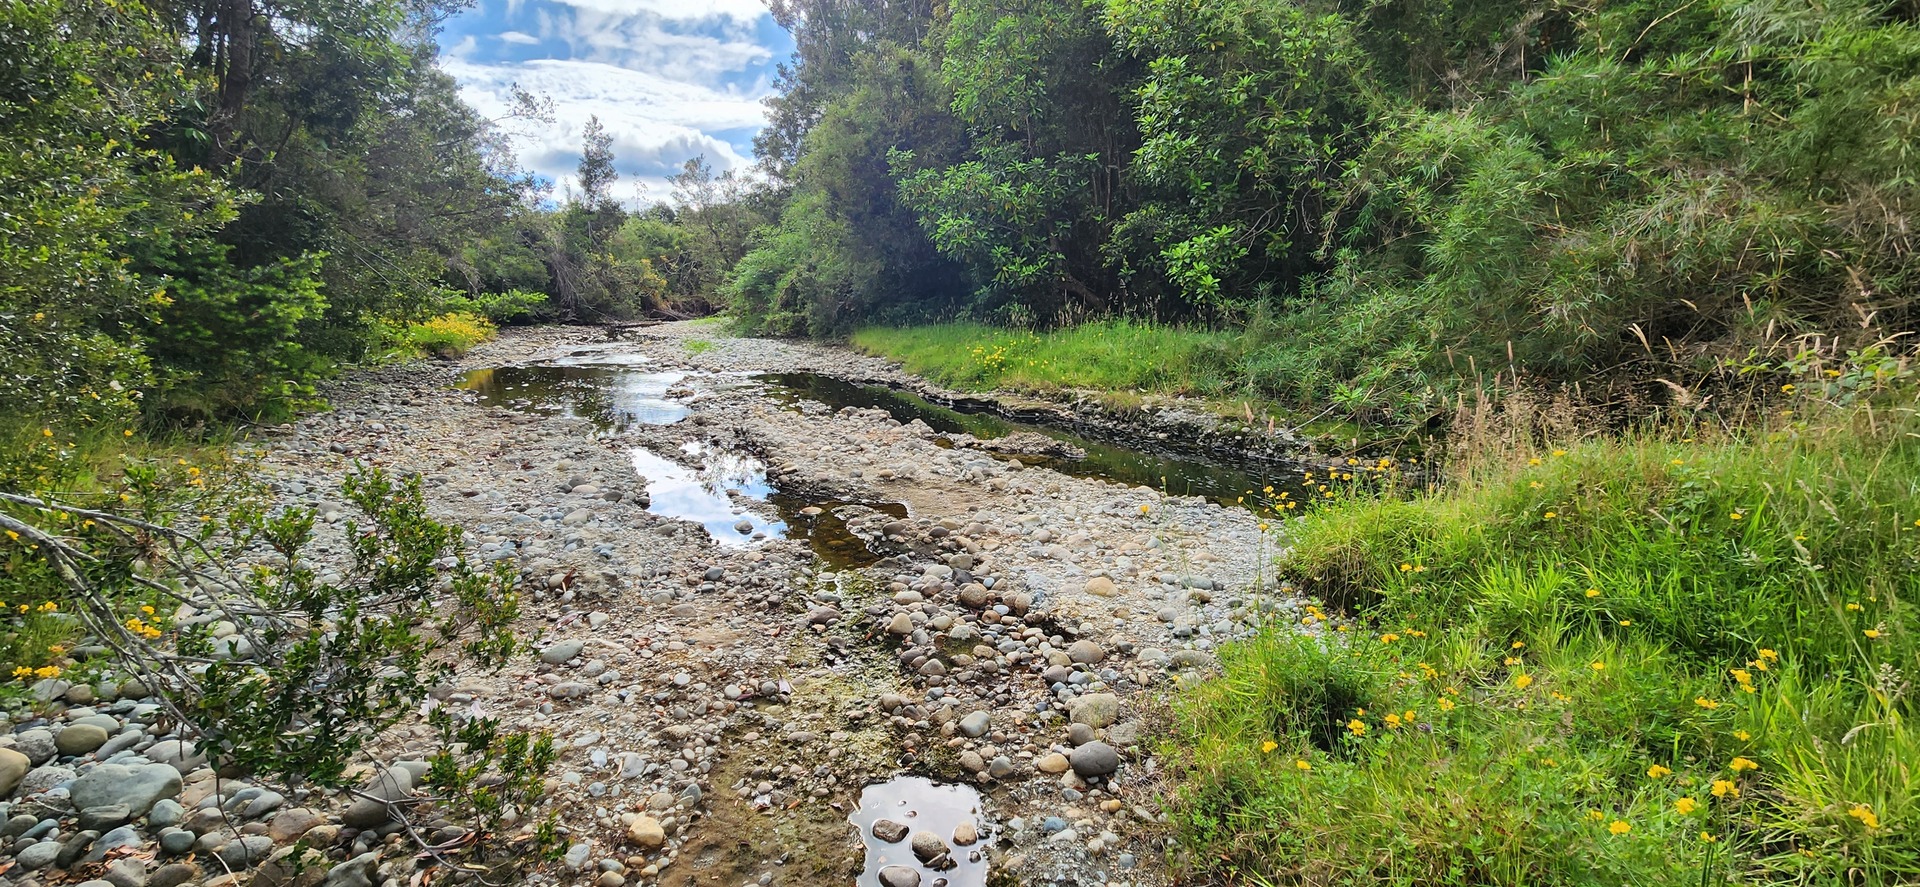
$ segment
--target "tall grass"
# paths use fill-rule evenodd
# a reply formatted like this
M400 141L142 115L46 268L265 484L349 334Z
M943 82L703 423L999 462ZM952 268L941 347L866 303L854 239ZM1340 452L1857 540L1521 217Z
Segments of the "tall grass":
M1920 881L1920 785L1913 677L1920 672L1920 633L1911 602L1920 596L1920 416L1906 365L1876 357L1808 366L1763 406L1771 420L1747 430L1687 426L1559 440L1532 427L1465 440L1446 486L1405 496L1368 495L1349 475L1387 470L1381 463L1315 478L1337 495L1290 526L1293 548L1280 567L1293 582L1330 600L1361 602L1348 614L1309 609L1299 625L1277 625L1223 654L1224 675L1189 698L1172 752L1184 777L1175 816L1191 870L1253 883L1459 885L1772 883L1890 884Z
M964 322L907 328L868 327L855 333L851 342L859 350L900 361L906 370L949 387L966 390L1003 389L1032 392L1048 392L1076 388L1105 391L1228 397L1242 392L1235 370L1239 345L1235 334L1176 328L1122 319L1094 322L1042 334Z

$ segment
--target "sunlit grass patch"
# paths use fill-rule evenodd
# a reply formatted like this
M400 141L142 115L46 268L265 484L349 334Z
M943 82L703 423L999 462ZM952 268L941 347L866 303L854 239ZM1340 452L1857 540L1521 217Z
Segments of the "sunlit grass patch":
M1282 574L1358 612L1281 626L1223 652L1224 675L1187 699L1179 737L1168 747L1184 780L1174 814L1189 869L1258 883L1447 885L1788 883L1895 884L1920 879L1920 841L1912 831L1920 783L1910 771L1920 740L1912 725L1920 647L1910 601L1920 592L1920 421L1905 367L1851 391L1820 387L1845 369L1811 369L1773 422L1746 432L1682 428L1549 441L1526 435L1455 461L1448 486L1407 496L1342 493L1288 524L1292 547Z

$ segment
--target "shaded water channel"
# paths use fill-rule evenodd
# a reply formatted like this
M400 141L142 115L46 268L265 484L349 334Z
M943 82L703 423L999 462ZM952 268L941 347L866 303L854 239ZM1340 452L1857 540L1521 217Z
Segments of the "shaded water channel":
M1109 440L1095 439L1061 427L1016 421L985 411L964 411L936 404L912 393L879 385L866 385L816 373L765 374L757 378L771 387L775 400L793 403L803 399L820 402L835 410L845 407L884 410L902 423L918 419L938 433L990 440L1022 432L1036 433L1086 451L1083 459L1052 458L1024 460L1071 475L1152 488L1171 495L1199 496L1226 506L1247 505L1284 491L1299 497L1301 472L1294 467L1263 463L1234 464ZM1271 485L1273 494L1263 492Z
M880 559L848 527L848 521L876 513L905 518L907 509L898 503L839 500L783 488L769 479L765 465L752 454L689 443L677 454L665 454L634 445L628 453L637 475L645 478L652 512L698 523L721 545L744 546L779 538L803 538L826 564L836 569L865 567ZM1037 433L1085 451L1081 459L1021 457L1024 461L1074 475L1157 489L1170 494L1200 496L1230 507L1272 498L1261 490L1271 485L1276 494L1298 481L1298 472L1275 465L1241 466L1090 438L1062 428L1013 421L991 413L958 411L885 386L861 384L811 372L752 376L774 401L792 406L809 399L835 410L846 407L883 410L902 423L919 420L940 434L990 440L1022 432ZM603 431L621 435L639 426L676 424L691 415L690 401L711 388L743 384L742 377L652 369L645 355L585 349L550 363L481 369L469 373L462 385L487 406L585 418ZM779 518L768 518L745 503L770 503Z

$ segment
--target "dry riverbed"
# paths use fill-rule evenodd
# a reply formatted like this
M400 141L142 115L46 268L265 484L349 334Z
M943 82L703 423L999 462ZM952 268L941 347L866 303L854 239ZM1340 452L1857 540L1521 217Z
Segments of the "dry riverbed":
M332 387L332 409L262 438L264 469L284 503L317 507L327 522L321 557L342 556L340 481L356 462L422 475L436 517L467 528L470 558L513 563L528 582L526 633L540 633L538 658L443 691L444 701L502 717L507 726L553 732L563 752L548 801L568 833L567 860L534 876L546 884L788 885L1165 885L1164 771L1153 750L1166 734L1170 694L1211 667L1213 648L1265 617L1296 618L1294 600L1260 581L1272 546L1250 513L1204 500L1066 474L1006 452L1047 443L1015 439L986 444L868 409L834 409L765 385L756 374L804 372L915 384L886 363L824 346L725 337L706 324L669 324L612 344L596 329L515 330L460 360L363 371ZM260 810L255 837L277 840L276 817L296 806L336 844L335 858L362 860L347 884L409 881L417 863L388 825L343 815L341 800L301 795ZM425 728L403 725L381 753L398 779L430 750ZM190 840L207 855L247 836L211 837L217 823L188 806L173 822L206 826ZM127 841L150 845L158 829L135 816ZM218 808L233 797L232 784L192 799ZM182 857L156 847L147 874ZM49 764L85 769L86 753ZM144 754L153 737L114 751Z

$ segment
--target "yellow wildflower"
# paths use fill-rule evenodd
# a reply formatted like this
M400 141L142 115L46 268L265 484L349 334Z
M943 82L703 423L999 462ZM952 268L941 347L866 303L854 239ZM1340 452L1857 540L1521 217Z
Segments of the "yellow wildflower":
M1736 739L1744 742L1751 739L1751 734L1745 730L1736 730L1733 735Z
M1277 743L1271 740L1268 740L1262 743L1261 750L1264 753L1270 753L1278 747Z
M1744 757L1734 757L1729 764L1729 768L1736 773L1759 769L1759 765L1752 760Z
M1312 771L1312 766L1308 761L1301 759L1296 759L1295 764L1296 768L1301 771Z
M1599 589L1595 588L1590 588L1585 591L1585 596L1589 598L1597 598L1601 593Z
M1648 778L1658 779L1671 774L1672 770L1666 766L1655 764L1648 768L1647 773Z
M1451 711L1455 709L1456 705L1450 698L1442 697L1437 704L1442 711Z
M1867 805L1855 805L1849 811L1848 815L1860 821L1867 829L1876 829L1880 826L1877 817Z
M1616 820L1608 825L1608 831L1615 836L1626 835L1631 829L1631 825L1624 821L1620 820Z
M1739 797L1740 789L1730 780L1720 779L1714 781L1711 786L1710 791L1714 797Z
M1680 814L1685 815L1693 813L1699 806L1697 801L1690 797L1683 797L1676 800L1675 805L1676 809Z
M1529 687L1533 682L1532 676L1526 674L1522 674L1515 677L1514 682L1517 688L1523 690Z
M1703 709L1712 710L1719 708L1722 704L1717 701L1701 696L1694 700L1695 704Z
M1353 736L1361 736L1365 734L1368 726L1358 719L1354 719L1349 721L1346 727Z

